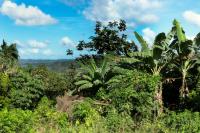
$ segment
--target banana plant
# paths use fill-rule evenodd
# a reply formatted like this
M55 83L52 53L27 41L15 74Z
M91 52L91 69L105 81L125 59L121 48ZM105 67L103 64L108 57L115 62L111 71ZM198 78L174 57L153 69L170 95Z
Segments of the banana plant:
M146 65L146 69L149 70L153 74L151 75L160 76L161 70L166 66L170 59L171 55L169 47L170 44L175 32L174 32L173 28L167 35L164 33L160 33L156 36L154 41L153 46L151 49L148 44L143 38L143 37L136 32L135 31L135 35L141 46L141 51L137 52L133 52L129 54L130 56L134 58L138 58Z
M98 91L99 90L103 88L105 89L106 87L106 83L108 80L108 74L110 70L110 67L108 63L107 59L104 59L100 65L97 64L93 58L91 58L88 62L80 63L81 69L78 75L77 76L77 82L75 82L75 84L78 88L77 92L86 91L89 93L93 93L95 95Z
M180 98L184 98L188 96L189 91L187 83L187 77L189 73L189 69L190 71L196 65L200 63L199 58L200 52L199 54L200 38L200 34L198 34L194 41L190 40L187 39L184 31L180 24L177 20L174 20L173 24L176 32L175 35L174 41L173 42L170 46L171 52L173 55L173 64L176 69L181 73L182 77L182 84L179 90L180 94Z
M172 56L169 47L173 38L175 33L174 29L173 29L166 35L165 33L161 33L156 36L152 48L150 48L148 43L147 43L143 37L136 32L134 32L136 38L140 44L141 46L141 50L136 52L131 52L127 53L128 57L123 57L122 60L123 62L130 63L134 63L136 62L143 65L146 70L150 72L153 76L161 76L161 72L165 66L169 63L171 59L170 57ZM162 81L155 90L155 98L157 109L157 114L159 115L161 114L163 110L162 91ZM140 67L139 65L138 68Z

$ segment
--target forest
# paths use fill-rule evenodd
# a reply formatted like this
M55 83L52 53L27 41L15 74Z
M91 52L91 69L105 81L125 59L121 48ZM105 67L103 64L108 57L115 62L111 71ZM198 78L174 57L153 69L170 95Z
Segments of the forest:
M192 40L186 36L186 32L177 19L173 21L168 33L159 33L155 38L153 44L148 43L136 30L132 35L132 41L129 40L126 34L127 26L125 20L110 22L106 25L100 22L96 22L94 29L94 35L91 35L88 41L80 41L76 48L80 51L88 50L97 54L87 55L83 54L79 57L72 61L65 63L67 69L59 69L59 71L53 71L44 65L34 66L30 65L24 66L20 65L20 59L16 45L15 43L9 44L3 39L0 50L0 133L180 133L195 133L200 132L200 33ZM65 51L67 56L73 55L73 51L69 49ZM52 67L55 65L51 63Z

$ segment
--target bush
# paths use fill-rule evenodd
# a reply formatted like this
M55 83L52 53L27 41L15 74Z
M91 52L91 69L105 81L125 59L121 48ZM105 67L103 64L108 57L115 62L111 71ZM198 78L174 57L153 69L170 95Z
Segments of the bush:
M74 130L81 133L85 131L89 132L87 133L100 132L106 132L110 133L121 132L133 132L134 122L131 117L127 114L119 114L117 110L112 107L108 107L107 110L108 108L107 114L104 116L100 116L100 115L97 110L97 107L95 107L99 105L94 105L93 101L90 99L88 99L84 101L75 105L73 111L73 118L75 123L72 126L72 130Z
M51 101L44 97L39 104L36 110L32 111L29 110L13 109L12 110L4 109L1 111L0 112L0 132L5 133L16 133L14 132L25 133L46 132L54 133L55 132L64 132L68 131L68 127L69 127L67 115L65 113L57 112L52 106Z
M13 133L17 132L24 133L33 133L37 132L41 133L70 132L74 132L85 133L87 130L87 133L99 132L108 133L118 133L125 132L129 133L136 132L136 133L141 132L167 133L184 132L195 133L200 131L200 115L198 112L194 112L186 111L177 113L173 112L170 112L155 120L145 119L139 122L132 119L130 115L125 113L126 112L119 113L116 109L111 106L107 107L107 112L104 116L100 116L96 109L97 104L95 107L91 99L88 99L75 105L74 107L73 114L74 121L70 121L65 113L57 112L53 106L51 101L46 97L43 97L34 111L18 109L9 110L5 108L0 111L0 132L5 133Z
M8 107L10 103L10 99L7 97L9 93L8 92L10 80L9 75L5 73L1 73L0 71L0 109L4 107Z
M110 133L114 133L119 132L119 133L124 132L133 132L134 124L134 122L130 116L130 115L123 113L119 114L116 109L110 109L112 110L108 111L108 113L105 118L106 122L105 120L105 124L107 128L107 129Z
M199 112L191 112L186 110L186 111L178 113L172 112L164 118L164 121L168 128L172 129L177 132L186 132L195 133L200 131L200 116Z
M200 131L200 117L199 112L192 112L185 110L187 111L177 113L175 112L169 112L169 114L165 114L164 116L160 118L155 121L152 121L146 120L140 123L141 124L137 127L137 131L140 132L144 132L167 133L174 133L178 132L189 133L195 133Z
M67 80L64 76L64 75L52 72L50 74L49 72L48 79L47 77L46 81L44 81L46 84L44 91L44 95L51 99L55 100L57 96L63 96L66 91L68 90L67 85L68 87Z
M8 87L10 80L9 75L6 73L0 73L0 94L4 96L6 96L7 95Z
M129 113L127 114L132 115L136 118L142 117L143 118L151 117L152 116L154 111L155 111L155 100L154 98L155 94L155 90L157 86L159 83L160 78L158 77L152 76L146 73L137 71L138 70L132 70L120 69L123 74L123 75L116 76L109 82L110 84L110 91L108 94L111 101L111 104L116 108L119 113L124 112Z
M161 121L157 120L159 121L153 121L149 120L145 119L147 120L141 122L140 124L136 126L135 131L137 133L177 133L175 132L169 128L165 125L164 121L160 120Z
M44 95L48 97L50 99L51 99L55 100L57 96L59 96L64 95L64 94L67 90L68 88L67 87L68 85L66 77L64 77L64 74L54 72L50 71L44 66L40 66L36 68L31 71L31 74L33 77L34 78L40 79L44 84L44 90L43 88Z
M57 112L53 105L52 106L53 101L48 100L48 98L47 97L43 97L39 103L37 108L36 108L34 112L34 116L39 120L36 125L36 129L38 130L42 130L46 132L50 132L63 131L67 130L68 122L68 118L66 114L65 113Z
M197 85L196 89L192 90L189 94L189 96L187 100L187 108L191 109L195 111L200 111L200 79L198 82L198 87Z
M74 104L73 113L73 119L76 121L85 122L89 125L88 126L93 123L92 122L92 121L97 120L98 120L100 116L99 115L97 111L92 107L92 100L90 99L86 99L86 100L75 105ZM90 121L91 119L91 123Z
M29 132L33 129L34 121L35 121L33 115L32 111L26 111L19 109L10 110L6 109L3 109L0 113L0 132L5 133L13 133L17 132L24 133Z
M30 77L32 76L28 73L21 71L18 72L18 73L11 77L10 89L8 97L11 99L11 106L13 107L27 109L32 109L36 107L39 101L43 95L44 85L44 83L40 80L36 78Z

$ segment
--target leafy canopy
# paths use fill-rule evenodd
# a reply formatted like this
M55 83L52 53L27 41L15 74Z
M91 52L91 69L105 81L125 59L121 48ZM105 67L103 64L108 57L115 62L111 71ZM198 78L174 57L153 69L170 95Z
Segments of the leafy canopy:
M95 31L95 35L90 37L91 41L86 43L85 41L80 41L77 47L78 50L88 49L88 50L97 52L97 54L105 54L111 52L117 55L126 55L127 52L131 50L132 51L137 51L137 47L134 42L131 42L127 41L127 35L123 34L126 30L126 22L122 20L119 22L115 22L117 21L111 22L109 22L109 24L105 26L101 22L97 22L96 24Z

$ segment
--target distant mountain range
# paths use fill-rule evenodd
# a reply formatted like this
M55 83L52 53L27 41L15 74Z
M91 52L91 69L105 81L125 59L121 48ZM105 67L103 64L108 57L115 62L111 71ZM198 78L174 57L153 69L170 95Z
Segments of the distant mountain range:
M26 66L30 65L34 67L36 67L40 65L44 65L48 67L51 70L55 71L59 71L59 72L67 70L72 63L76 64L75 63L75 60L71 59L66 59L50 60L40 60L26 59L22 59L21 58L20 63L22 67L26 67Z

